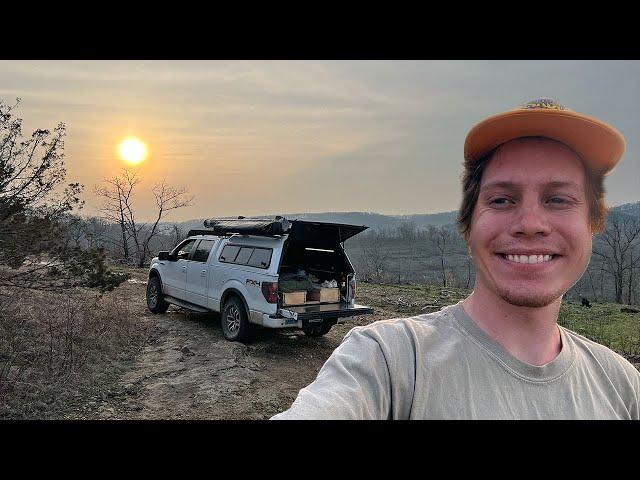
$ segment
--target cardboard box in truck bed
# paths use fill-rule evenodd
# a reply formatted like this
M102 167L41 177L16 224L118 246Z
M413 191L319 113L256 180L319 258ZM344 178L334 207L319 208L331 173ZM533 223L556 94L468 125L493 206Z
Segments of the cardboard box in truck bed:
M296 291L290 292L283 293L283 305L297 305L304 304L307 299L307 291Z
M340 292L339 288L318 288L307 291L307 300L316 300L322 303L327 302L331 303L335 303L340 301Z

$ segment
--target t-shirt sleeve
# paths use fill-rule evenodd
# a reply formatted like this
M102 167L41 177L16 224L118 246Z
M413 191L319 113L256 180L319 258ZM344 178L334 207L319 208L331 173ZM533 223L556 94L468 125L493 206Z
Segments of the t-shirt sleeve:
M272 417L271 420L288 419L347 419L351 420L366 419L390 419L391 405L389 371L383 351L375 338L364 331L359 326L348 332L340 346L336 349L325 363L312 383L300 390L297 397L289 409Z
M624 364L630 388L625 396L629 411L630 416L632 420L640 420L640 373L637 368L624 358L623 366Z
M640 420L640 373L635 375L635 382L634 386L635 394L635 402L634 402L630 412L633 420Z

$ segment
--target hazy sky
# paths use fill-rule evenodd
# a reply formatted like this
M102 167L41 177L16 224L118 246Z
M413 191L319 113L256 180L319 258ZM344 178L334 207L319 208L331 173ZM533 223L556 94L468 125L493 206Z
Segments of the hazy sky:
M620 165L606 180L609 205L640 201L640 143L640 61L622 61L0 61L0 99L9 104L22 97L19 113L29 134L35 128L54 128L60 121L67 124L66 153L68 180L85 184L85 214L94 214L98 205L92 186L117 174L124 165L115 148L122 139L133 134L149 144L149 156L139 169L144 181L136 198L140 217L153 216L151 185L165 178L169 184L184 186L196 196L193 206L175 212L169 219L181 220L210 216L243 215L283 212L366 211L390 214L430 213L457 209L461 197L459 184L465 134L478 120L542 96L554 98L572 109L601 118L617 127L627 138L627 150Z

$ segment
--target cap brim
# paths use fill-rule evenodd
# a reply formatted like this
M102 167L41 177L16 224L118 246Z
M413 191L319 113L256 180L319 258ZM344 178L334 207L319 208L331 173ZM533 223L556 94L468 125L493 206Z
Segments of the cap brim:
M591 168L594 172L603 175L610 173L619 161L625 150L625 141L623 135L611 125L591 117L568 110L534 109L519 109L492 116L475 125L469 132L466 138L464 148L465 163L469 165L481 158L499 145L515 138L531 136L542 136L562 142L575 151Z

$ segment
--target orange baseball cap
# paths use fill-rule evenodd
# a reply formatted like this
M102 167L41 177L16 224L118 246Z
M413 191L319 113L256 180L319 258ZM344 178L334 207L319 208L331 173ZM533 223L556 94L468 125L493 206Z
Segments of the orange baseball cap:
M542 136L562 142L576 152L591 168L596 174L607 175L613 170L624 153L626 144L624 137L616 128L600 120L571 110L552 99L542 98L529 102L518 108L489 117L474 126L467 134L464 146L465 165L468 167L498 146L515 138L531 136Z

